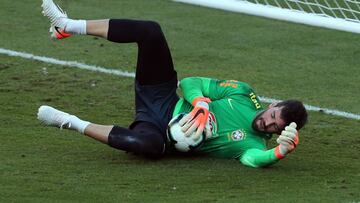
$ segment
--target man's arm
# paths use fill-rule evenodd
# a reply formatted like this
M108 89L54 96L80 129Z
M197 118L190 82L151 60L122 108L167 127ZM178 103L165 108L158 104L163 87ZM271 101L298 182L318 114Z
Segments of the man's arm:
M180 121L180 125L185 133L185 135L190 136L196 129L196 133L193 139L197 139L202 133L208 119L209 111L209 102L227 98L237 99L235 98L242 98L239 96L248 95L253 92L251 88L248 84L234 80L219 80L201 77L189 77L181 80L180 83L180 87L183 93L184 99L191 104L194 108L190 113L183 117Z
M279 145L272 149L264 151L265 150L255 149L256 148L246 150L244 154L239 159L241 163L247 166L254 167L262 167L270 165L277 162L279 160L284 158L287 154L292 152L295 149L299 142L299 138L298 133L296 129L296 123L292 122L289 126L286 126L277 140Z
M254 148L252 149L248 149L239 159L241 163L247 166L251 167L255 167L255 168L267 166L275 163L282 158L278 158L275 151L276 151L276 148L271 149L266 151Z
M180 87L183 93L185 100L192 104L195 99L199 97L204 97L208 98L213 101L225 98L235 97L239 95L247 95L253 92L252 88L246 83L234 80L220 80L201 77L189 77L181 80L180 83Z
M193 110L179 121L182 131L185 132L185 136L190 136L196 131L195 135L193 137L194 140L196 140L200 137L204 130L208 119L209 113L209 105L208 105L211 101L208 97L209 93L210 83L211 79L198 77L192 77L190 78L186 78L180 81L180 87L183 92L185 100L192 104Z
M184 97L185 100L192 104L195 99L199 97L209 97L209 92L211 79L210 78L196 77L187 77L189 78L185 78L180 81L180 87L183 93Z

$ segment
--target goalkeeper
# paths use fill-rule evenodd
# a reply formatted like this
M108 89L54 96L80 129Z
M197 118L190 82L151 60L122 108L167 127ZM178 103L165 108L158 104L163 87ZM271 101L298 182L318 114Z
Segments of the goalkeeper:
M272 164L283 158L289 153L293 151L299 142L298 130L305 125L307 118L306 110L301 102L294 100L290 100L272 104L266 109L262 107L257 96L248 84L234 80L224 81L199 77L185 78L179 82L185 98L179 98L176 93L177 85L177 75L174 69L171 55L166 40L160 27L156 22L120 19L90 20L72 20L51 0L43 0L43 14L49 18L51 23L50 31L53 37L61 39L75 35L89 35L101 37L117 43L138 43L138 56L135 81L135 96L136 114L135 121L127 128L114 125L100 125L89 122L49 106L42 105L38 111L38 119L46 125L75 130L117 149L142 155L152 158L158 158L164 155L168 150L166 131L169 122L174 116L184 112L189 113L179 121L185 134L196 139L205 131L207 138L204 144L197 152L217 157L238 159L242 164L253 167L260 167ZM266 149L266 143L273 133L279 134L277 141L279 145L271 149Z

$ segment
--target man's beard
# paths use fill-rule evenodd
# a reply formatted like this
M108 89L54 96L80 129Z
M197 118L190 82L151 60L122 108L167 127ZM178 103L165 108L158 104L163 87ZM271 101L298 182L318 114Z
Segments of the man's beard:
M264 132L265 128L264 124L262 120L262 118L260 118L264 113L266 110L262 110L264 111L259 112L253 120L252 124L252 128L256 131L260 132ZM260 120L260 125L263 125L263 130L260 130L259 127L256 122L258 122L256 121Z

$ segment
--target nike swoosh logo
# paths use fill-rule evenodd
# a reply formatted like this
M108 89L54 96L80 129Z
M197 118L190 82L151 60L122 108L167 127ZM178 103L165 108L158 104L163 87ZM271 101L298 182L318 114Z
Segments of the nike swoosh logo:
M227 99L228 102L231 108L234 109L231 102L232 102L232 99L228 98L230 99Z

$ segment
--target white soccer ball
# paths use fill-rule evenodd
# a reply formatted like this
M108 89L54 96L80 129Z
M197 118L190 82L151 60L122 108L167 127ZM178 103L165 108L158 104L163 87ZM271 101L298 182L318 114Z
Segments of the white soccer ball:
M185 113L181 113L173 118L172 119L168 124L167 135L171 145L173 145L178 151L182 152L186 152L193 151L202 146L206 138L205 132L203 132L202 136L197 140L193 140L193 135L186 137L184 132L181 129L179 122L186 114Z

